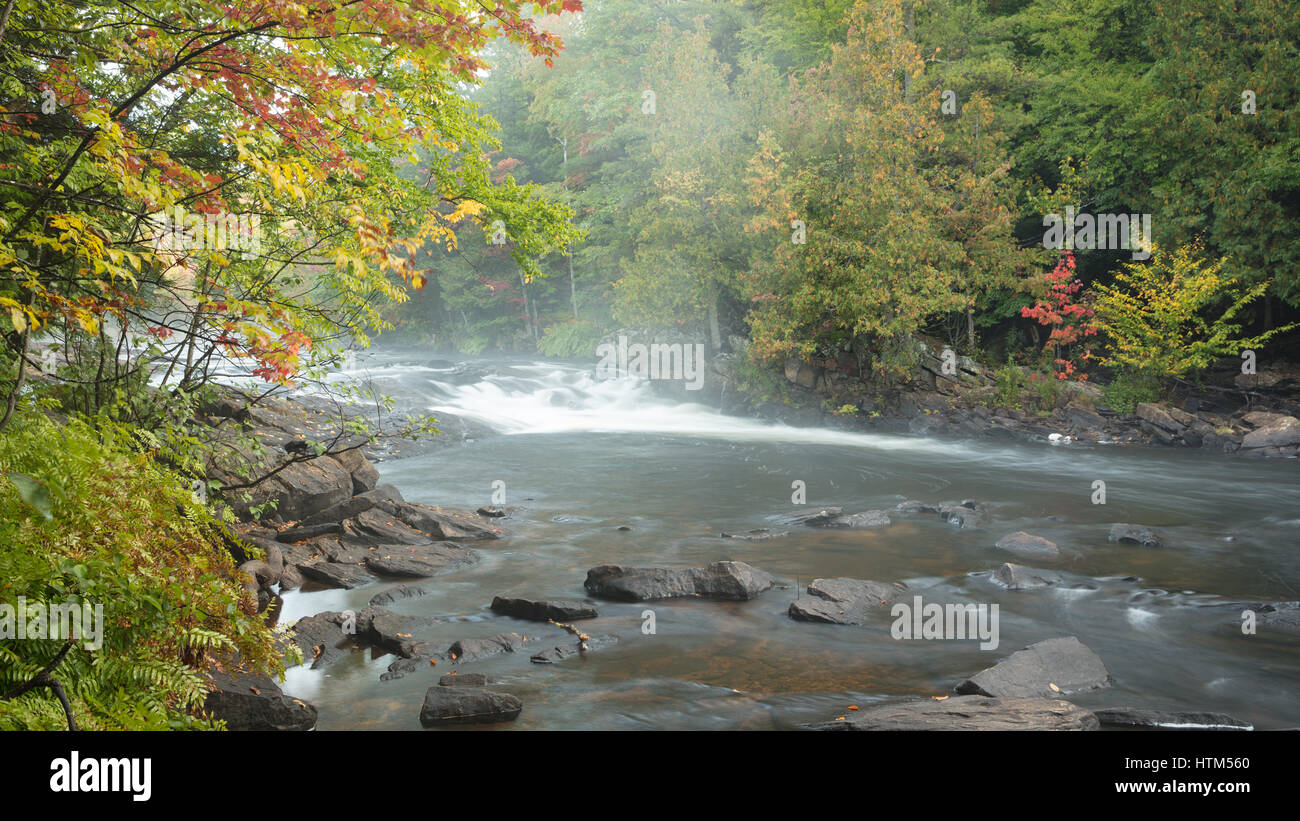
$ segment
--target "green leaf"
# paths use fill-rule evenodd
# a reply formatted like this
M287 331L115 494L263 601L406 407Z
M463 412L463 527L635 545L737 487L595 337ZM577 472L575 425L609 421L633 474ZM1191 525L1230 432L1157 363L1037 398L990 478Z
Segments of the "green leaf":
M51 498L48 486L43 482L27 475L12 472L7 475L12 483L16 486L23 501L40 513L47 520L52 520Z

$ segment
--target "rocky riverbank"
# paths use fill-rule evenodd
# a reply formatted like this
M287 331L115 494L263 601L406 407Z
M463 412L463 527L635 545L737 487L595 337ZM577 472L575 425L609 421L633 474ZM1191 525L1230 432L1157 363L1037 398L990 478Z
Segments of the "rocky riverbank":
M996 371L965 356L946 359L937 343L917 340L915 366L886 390L868 383L853 359L789 359L775 379L777 387L759 391L747 382L737 355L723 354L711 360L705 392L727 412L798 425L824 425L856 430L962 437L1001 438L1060 444L1076 442L1128 446L1143 445L1192 448L1256 458L1292 458L1300 455L1300 369L1278 366L1253 374L1234 373L1226 366L1210 373L1206 387L1182 386L1173 400L1160 403L1137 403L1131 412L1120 412L1109 406L1102 388L1086 382L1062 382L1053 390L1040 390L1027 384L1012 391L998 384Z

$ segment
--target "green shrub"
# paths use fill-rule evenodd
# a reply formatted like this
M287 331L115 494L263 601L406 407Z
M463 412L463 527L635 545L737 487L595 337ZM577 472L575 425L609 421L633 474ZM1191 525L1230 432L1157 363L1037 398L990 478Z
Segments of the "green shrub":
M212 656L238 653L246 667L274 676L283 672L272 631L256 613L256 601L235 582L235 562L221 544L212 515L192 499L187 480L136 449L131 428L108 422L91 423L77 417L61 427L31 407L19 411L0 435L0 603L16 608L21 596L29 610L38 604L85 604L102 606L103 622L97 650L77 642L52 674L65 688L79 729L155 729L215 727L197 711L205 696L205 671ZM62 639L24 638L0 642L0 694L28 681L65 645ZM0 700L0 729L65 729L67 721L51 690L39 687L11 700Z
M999 407L1019 407L1021 403L1021 393L1025 384L1025 378L1021 369L1008 359L1008 363L994 373L996 390L989 401L991 405Z
M1111 409L1119 413L1129 414L1134 412L1137 403L1158 401L1165 394L1165 386L1159 378L1151 375L1122 369L1116 372L1111 382L1102 386L1103 395L1106 403Z
M561 358L592 358L596 356L596 350L600 343L601 331L594 323L582 321L573 321L547 326L537 345L538 351L546 356Z

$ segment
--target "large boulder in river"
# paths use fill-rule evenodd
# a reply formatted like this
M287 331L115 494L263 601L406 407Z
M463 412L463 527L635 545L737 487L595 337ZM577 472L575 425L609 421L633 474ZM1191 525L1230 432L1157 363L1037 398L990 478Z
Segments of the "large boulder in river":
M430 534L411 527L383 510L377 508L364 511L344 521L342 535L344 540L354 545L369 546L409 544L407 545L426 544L435 540Z
M849 625L865 624L870 615L878 611L886 611L890 604L905 588L898 583L891 584L847 578L815 579L807 588L808 596L800 598L790 604L787 615L796 620Z
M960 683L955 689L958 694L1008 698L1053 697L1110 686L1110 674L1100 658L1075 637L1065 637L1038 642L1012 654L995 665Z
M1049 540L1023 531L1018 531L1008 535L997 541L995 546L999 549L1034 558L1057 558L1060 552L1058 546Z
M770 575L743 562L733 561L719 561L702 568L645 567L641 568L607 565L589 569L584 586L592 594L623 601L643 601L691 596L724 600L749 600L771 587L774 580Z
M1078 731L1099 729L1099 722L1094 714L1063 700L1043 698L990 698L978 696L965 696L884 704L846 715L837 720L808 725L809 729L830 731L910 730L951 731L994 730L1037 730Z
M426 727L461 724L497 723L516 720L522 709L522 702L515 696L478 687L435 685L427 691L420 713L420 721Z
M596 618L597 614L596 610L583 602L562 600L532 600L521 598L509 598L497 596L492 600L491 610L496 613L526 620L543 621L567 621Z
M1292 416L1282 416L1246 434L1242 442L1242 450L1270 447L1279 448L1300 445L1300 420Z

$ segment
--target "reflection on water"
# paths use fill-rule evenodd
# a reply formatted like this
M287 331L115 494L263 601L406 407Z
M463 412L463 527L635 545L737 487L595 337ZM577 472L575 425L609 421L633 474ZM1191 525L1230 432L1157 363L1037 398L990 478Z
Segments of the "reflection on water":
M1263 462L1186 451L950 440L794 428L723 416L712 408L662 399L636 380L594 381L594 367L485 361L457 368L391 352L362 359L368 376L405 406L435 414L446 432L458 423L475 432L443 447L380 463L381 475L414 501L472 508L491 502L493 481L504 481L512 517L501 522L511 537L477 545L479 565L426 583L431 595L396 602L391 609L440 619L417 635L442 649L456 640L519 631L540 651L568 639L559 628L497 616L486 609L494 595L582 599L586 569L602 563L700 565L722 559L744 560L775 575L780 584L751 602L721 603L691 599L637 604L598 602L600 618L581 623L585 633L617 637L614 645L552 665L529 664L530 650L464 665L524 700L524 711L509 729L781 729L900 695L936 695L1023 645L1072 634L1098 653L1112 673L1114 687L1074 698L1083 706L1128 705L1229 712L1262 727L1300 726L1300 637L1267 632L1245 637L1239 628L1240 603L1300 599L1300 491L1295 460ZM812 578L837 576L903 583L929 601L999 604L999 649L981 652L976 641L894 641L887 614L861 628L789 620L785 608ZM318 704L322 729L417 728L422 693L455 664L447 662L396 681L378 681L392 658L359 652L323 670L292 670L284 689ZM929 518L898 519L888 528L850 533L778 526L777 516L827 504L857 510L888 508L907 498L935 501L976 498L989 508L991 523L965 531ZM1019 529L1056 541L1060 559L1028 563L1061 577L1053 587L1009 592L989 576L1009 556L994 549L994 541ZM359 589L287 594L283 618L361 606L392 582ZM1107 542L1113 522L1134 522L1161 528L1168 546L1156 550ZM761 527L792 530L787 538L756 542L719 539L717 534ZM792 481L807 485L807 507L791 505ZM1107 484L1107 505L1090 504L1092 481ZM640 631L646 608L655 610L655 634Z

